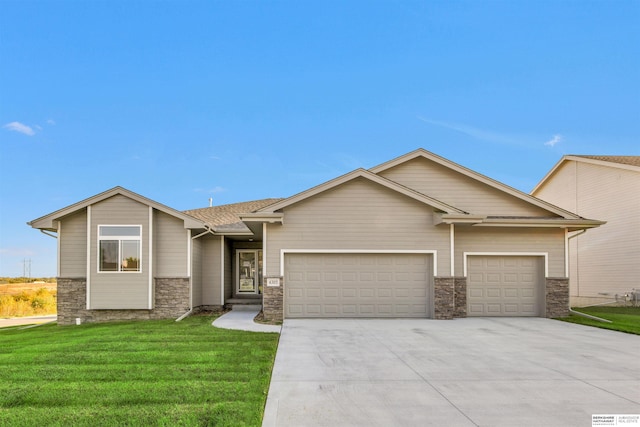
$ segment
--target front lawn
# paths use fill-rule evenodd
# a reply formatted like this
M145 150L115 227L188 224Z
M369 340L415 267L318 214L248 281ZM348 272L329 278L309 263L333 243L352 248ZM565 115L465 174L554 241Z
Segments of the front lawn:
M640 307L624 307L596 306L598 307L573 308L574 311L577 311L612 321L612 323L607 323L589 319L578 315L572 314L566 318L558 319L560 320L608 329L640 335Z
M181 321L144 321L60 327L49 325L28 329L0 329L0 425L23 426L105 426L149 425L164 426L184 425L257 426L261 424L278 338L276 333L258 333L218 329L211 326L213 316L194 316Z

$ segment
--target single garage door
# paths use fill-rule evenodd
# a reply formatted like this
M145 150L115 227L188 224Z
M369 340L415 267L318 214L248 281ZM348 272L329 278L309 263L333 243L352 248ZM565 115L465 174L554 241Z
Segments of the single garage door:
M467 307L467 316L539 316L541 312L543 293L542 289L543 269L543 258L534 256L469 256L468 260Z
M285 255L285 318L339 317L429 317L429 292L431 277L431 254L308 254L292 253Z

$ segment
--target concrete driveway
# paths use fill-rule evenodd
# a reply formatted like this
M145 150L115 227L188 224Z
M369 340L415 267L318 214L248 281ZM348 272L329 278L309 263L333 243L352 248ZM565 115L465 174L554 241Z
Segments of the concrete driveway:
M283 326L268 397L263 426L554 426L592 426L592 414L640 414L640 336L626 334L541 318L470 318L447 321L396 319L321 319L286 320Z

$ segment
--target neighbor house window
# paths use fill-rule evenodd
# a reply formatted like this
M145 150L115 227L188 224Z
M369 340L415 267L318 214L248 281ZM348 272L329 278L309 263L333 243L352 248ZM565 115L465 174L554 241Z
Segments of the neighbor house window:
M137 272L141 271L141 226L117 225L100 225L98 229L99 253L99 264L98 269L102 272Z

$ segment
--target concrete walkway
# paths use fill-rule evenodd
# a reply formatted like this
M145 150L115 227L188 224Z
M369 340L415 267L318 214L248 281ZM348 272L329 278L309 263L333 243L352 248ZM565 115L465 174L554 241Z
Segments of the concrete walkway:
M233 310L226 313L214 320L212 324L213 326L218 328L240 330L258 332L272 332L281 333L281 325L271 325L256 323L253 319L257 316L260 311L258 308L253 310Z
M0 328L18 326L22 326L47 323L57 321L57 315L48 315L46 316L38 316L24 317L4 319L0 319Z
M592 425L592 414L640 414L640 336L540 318L468 318L443 321L423 319L292 319L284 321L266 405L263 427L342 426L532 426L563 427Z

